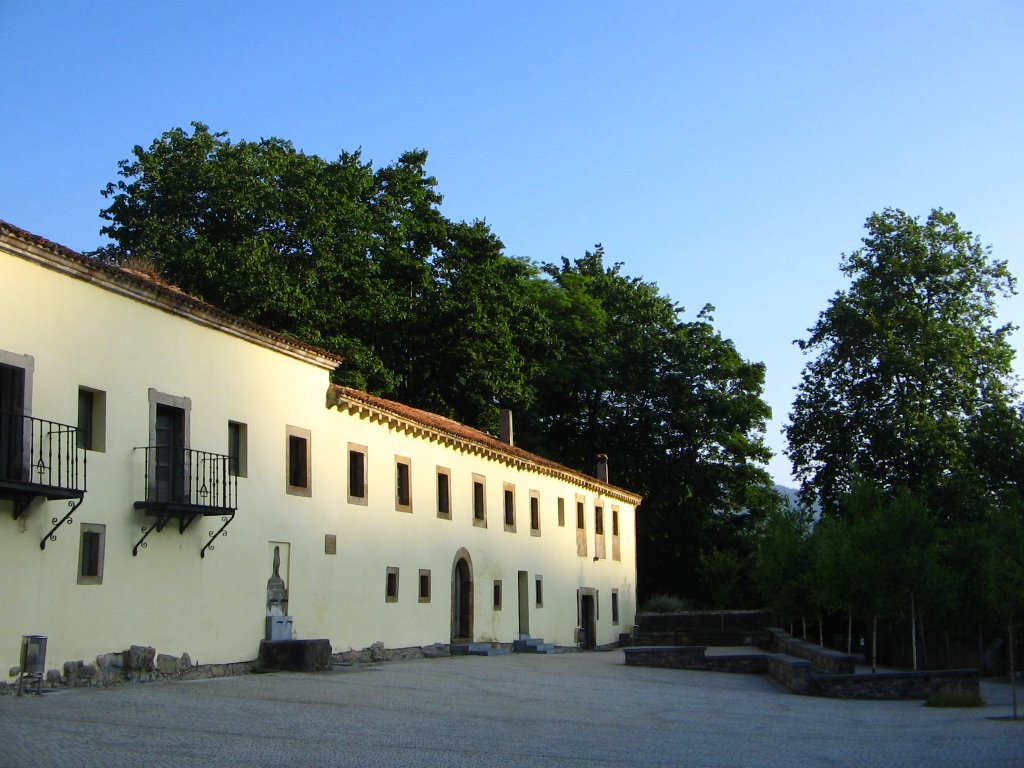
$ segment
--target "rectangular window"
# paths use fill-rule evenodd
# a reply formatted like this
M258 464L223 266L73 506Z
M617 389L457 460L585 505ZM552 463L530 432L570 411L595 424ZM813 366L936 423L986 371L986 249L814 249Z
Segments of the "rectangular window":
M494 610L501 610L502 606L502 584L501 580L495 580L493 586L493 602Z
M503 483L503 490L504 531L515 532L516 528L515 511L515 489L514 485L507 483Z
M105 392L85 387L79 387L78 394L78 447L87 450L101 452L105 451Z
M437 516L440 518L451 519L450 469L438 466L436 478L437 482Z
M612 559L616 561L621 561L621 554L619 532L619 508L613 505L612 510Z
M80 551L77 583L81 585L89 585L102 584L105 546L105 525L97 524L82 523L80 537Z
M565 527L565 499L562 497L558 497L557 502L557 521L559 527Z
M486 527L486 498L485 494L486 482L484 477L474 473L472 477L473 479L473 522L475 526Z
M286 426L287 442L287 493L294 495L311 496L311 434L309 430L291 426Z
M604 527L604 519L603 506L599 504L595 503L595 556L602 559L606 557Z
M348 503L353 504L367 505L367 459L368 451L367 446L348 443Z
M530 490L530 525L531 535L540 536L539 492Z
M395 482L396 486L395 501L395 507L397 511L412 512L411 485L411 460L407 457L395 456Z
M386 593L385 598L386 602L397 602L399 593L399 567L387 567L386 572Z
M613 588L611 591L611 602L612 624L616 626L619 622L619 597L618 590Z
M576 499L576 532L577 554L580 558L587 556L587 544L585 524L585 496L577 494Z
M429 569L419 569L419 603L429 603L431 595L431 573Z
M247 477L247 425L239 422L228 421L228 443L229 471L231 475L238 477Z
M540 575L535 575L535 599L537 608L543 608L543 577Z

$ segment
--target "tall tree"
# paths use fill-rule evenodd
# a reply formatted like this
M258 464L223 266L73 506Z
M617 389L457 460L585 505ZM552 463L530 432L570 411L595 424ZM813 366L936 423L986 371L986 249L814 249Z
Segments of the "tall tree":
M355 151L331 161L297 151L290 142L275 138L233 143L225 134L193 122L191 132L175 128L120 163L119 178L103 191L111 204L100 214L110 223L101 230L114 241L97 254L120 262L142 259L153 262L161 274L179 287L228 311L345 356L336 380L483 426L495 423L498 405L530 402L532 366L516 346L542 325L521 300L537 270L503 255L501 243L482 222L449 222L441 213L436 180L425 172L426 151L405 152L395 163L375 169Z
M554 288L542 296L555 340L549 344L550 358L539 375L535 405L523 414L518 433L523 443L572 466L591 471L597 452L611 456L612 481L645 495L638 525L641 589L673 592L700 600L712 596L699 594L700 553L731 550L748 556L752 547L739 534L753 510L763 510L771 498L770 479L760 464L770 457L762 436L769 409L761 398L764 366L744 360L732 344L713 328L710 306L691 320L681 319L682 311L652 283L622 275L621 264L606 265L601 246L579 259L545 267Z
M923 223L900 210L888 209L867 219L864 247L844 257L840 269L852 280L850 287L836 294L810 330L810 338L796 342L812 359L806 364L786 430L789 456L807 497L819 500L825 513L838 513L856 475L890 489L905 488L933 509L951 509L950 492L980 471L971 438L976 423L987 412L1005 410L1015 394L1010 376L1013 351L1007 339L1012 327L996 325L996 297L1013 293L1016 285L1004 262L993 260L977 238L961 229L953 214L935 209Z

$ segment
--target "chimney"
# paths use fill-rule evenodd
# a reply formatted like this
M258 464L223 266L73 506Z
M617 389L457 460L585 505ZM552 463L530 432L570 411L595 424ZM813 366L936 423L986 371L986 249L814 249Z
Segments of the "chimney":
M501 425L500 430L500 440L510 446L514 445L513 422L512 411L509 409L502 409L500 416Z
M608 460L608 456L602 453L596 455L596 470L595 474L598 480L606 483L609 482Z

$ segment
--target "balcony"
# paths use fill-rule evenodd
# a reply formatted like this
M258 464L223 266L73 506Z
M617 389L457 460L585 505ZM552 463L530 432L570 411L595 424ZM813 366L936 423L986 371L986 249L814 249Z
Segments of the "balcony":
M0 499L14 501L14 519L21 517L36 496L50 500L67 500L72 509L58 522L54 519L55 527L42 542L42 548L59 525L70 521L70 515L81 502L86 491L86 452L79 447L77 427L18 413L0 411Z
M237 479L230 471L230 456L191 449L176 449L165 446L149 446L138 449L144 452L145 475L144 479L145 499L135 502L134 507L157 519L153 524L142 528L143 535L133 548L133 555L137 555L140 548L146 548L148 536L154 531L160 532L173 520L177 520L179 533L183 534L197 517L220 516L223 524L216 532L211 531L209 540L200 552L202 558L212 548L217 536L226 535L225 530L233 519L236 511Z

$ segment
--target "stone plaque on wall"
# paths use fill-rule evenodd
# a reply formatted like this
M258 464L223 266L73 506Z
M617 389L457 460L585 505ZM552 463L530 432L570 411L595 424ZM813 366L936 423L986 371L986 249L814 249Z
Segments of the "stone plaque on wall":
M336 534L325 534L325 554L332 555L336 554L337 549Z

